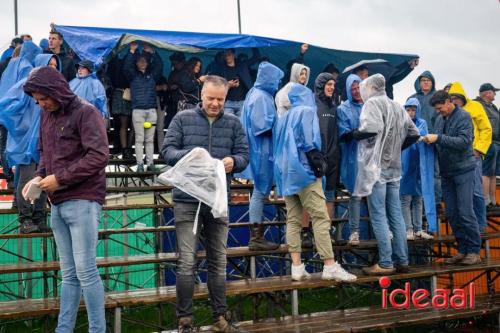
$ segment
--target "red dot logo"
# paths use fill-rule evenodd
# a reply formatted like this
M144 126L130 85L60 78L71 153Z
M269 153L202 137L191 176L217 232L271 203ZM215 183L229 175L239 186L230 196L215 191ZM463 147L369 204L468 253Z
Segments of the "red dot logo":
M379 278L379 284L381 288L387 288L391 285L391 281L389 277L385 276Z

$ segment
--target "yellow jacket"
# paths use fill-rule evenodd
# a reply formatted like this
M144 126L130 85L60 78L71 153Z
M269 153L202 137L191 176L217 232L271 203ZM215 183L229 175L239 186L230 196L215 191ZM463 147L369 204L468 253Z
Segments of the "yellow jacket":
M488 150L492 141L492 130L490 122L484 109L481 103L469 99L460 82L454 82L451 86L449 92L450 95L459 95L466 101L462 108L470 114L473 122L474 134L473 149L485 154Z

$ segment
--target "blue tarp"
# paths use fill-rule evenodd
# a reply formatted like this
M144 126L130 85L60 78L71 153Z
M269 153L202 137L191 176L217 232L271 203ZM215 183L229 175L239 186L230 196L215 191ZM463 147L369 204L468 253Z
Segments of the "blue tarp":
M179 49L197 54L203 60L205 65L209 63L216 51L221 49L236 48L248 53L247 49L256 47L260 49L262 56L268 57L270 62L284 69L287 63L298 56L301 42L292 41L241 34L223 34L188 32L142 30L111 28L84 27L56 25L55 29L62 33L66 42L75 52L79 58L93 61L98 66L107 60L112 51L117 51L125 44L135 39L153 40L159 43L154 45L163 49L162 57L165 63L165 69L170 68L164 52L171 52ZM362 60L379 59L384 59L395 66L419 56L412 54L373 53L338 50L319 47L311 45L305 56L305 62L311 69L311 78L316 77L328 63L334 63L341 71L346 67Z

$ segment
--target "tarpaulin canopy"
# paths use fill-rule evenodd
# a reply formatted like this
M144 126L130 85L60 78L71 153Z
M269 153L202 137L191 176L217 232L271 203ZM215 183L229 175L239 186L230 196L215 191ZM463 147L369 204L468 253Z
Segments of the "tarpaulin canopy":
M133 40L141 40L146 41L163 50L162 57L167 64L165 52L181 51L188 53L195 53L208 65L216 51L229 48L242 49L241 52L247 52L249 48L259 48L262 56L267 57L269 61L282 68L291 60L297 57L302 43L298 42L243 34L224 34L189 32L143 30L112 28L86 27L56 25L55 29L63 35L65 40L79 58L93 61L98 66L107 61L110 55L118 51ZM375 53L348 51L324 48L311 45L305 56L305 62L311 69L312 78L316 76L329 63L333 63L341 70L361 60L383 59L396 66L419 56L412 54ZM169 68L166 63L165 68Z

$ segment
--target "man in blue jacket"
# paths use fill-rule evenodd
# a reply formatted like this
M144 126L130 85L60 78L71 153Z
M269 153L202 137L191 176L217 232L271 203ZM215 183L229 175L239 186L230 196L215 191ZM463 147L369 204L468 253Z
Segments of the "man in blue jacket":
M481 241L478 223L473 208L474 173L476 162L473 151L473 124L469 113L453 104L449 94L444 91L437 91L431 99L431 104L436 110L440 114L436 120L436 134L427 134L423 140L428 144L435 143L437 148L440 170L442 179L443 197L445 202L446 214L451 224L453 232L457 242L457 254L444 262L451 264L460 263L466 265L481 263L480 252Z
M282 70L270 63L264 62L259 65L256 82L248 93L243 106L241 121L249 143L249 150L250 162L248 166L238 177L254 180L254 186L249 207L249 218L251 225L251 237L249 243L249 250L275 250L280 245L267 241L264 237L264 231L262 220L265 199L269 196L274 180L273 167L272 130L275 124L277 114L273 96L278 89L280 81L284 74Z
M177 295L177 316L179 320L179 332L192 332L193 297L195 278L197 240L203 228L208 264L208 286L215 324L213 329L218 332L231 332L230 318L226 312L227 308L225 292L226 274L226 258L228 227L228 218L214 218L208 205L202 204L198 215L199 221L197 231L193 234L193 225L199 204L196 199L175 188L173 194L178 254L176 285ZM208 75L206 79L201 94L202 103L193 109L186 110L175 115L170 124L162 147L162 156L169 165L174 165L193 148L198 147L206 149L213 158L221 159L224 164L227 176L228 190L232 173L244 171L248 163L248 146L246 136L239 119L233 115L224 113L223 109L228 87L227 81L221 77Z

